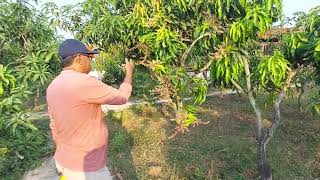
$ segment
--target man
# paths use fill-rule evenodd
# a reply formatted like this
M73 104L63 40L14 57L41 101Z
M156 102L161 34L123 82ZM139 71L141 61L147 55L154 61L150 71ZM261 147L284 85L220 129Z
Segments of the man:
M68 180L107 180L112 179L109 171L106 166L107 161L106 150L108 142L108 132L102 115L101 104L109 104L116 105L125 104L128 100L131 94L132 88L132 78L134 66L133 61L127 62L124 66L126 73L125 78L119 89L115 89L103 83L92 76L88 75L90 68L90 62L93 55L98 53L98 51L89 51L84 44L79 41L72 39L67 39L60 45L58 54L64 68L60 75L55 78L49 86L47 90L47 101L50 118L50 126L56 146L56 151L54 157L58 171Z

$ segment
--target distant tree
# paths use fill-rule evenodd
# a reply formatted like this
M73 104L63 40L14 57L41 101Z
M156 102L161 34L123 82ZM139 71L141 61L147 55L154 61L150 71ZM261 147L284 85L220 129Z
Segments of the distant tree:
M24 133L37 129L27 119L27 112L30 108L26 106L31 97L35 97L35 104L40 95L40 88L45 86L53 76L53 73L57 72L59 68L56 52L57 37L53 27L49 25L48 19L42 13L38 11L27 1L18 1L16 2L5 0L0 2L0 78L0 130L11 132L13 136L22 138ZM35 90L35 95L31 92Z

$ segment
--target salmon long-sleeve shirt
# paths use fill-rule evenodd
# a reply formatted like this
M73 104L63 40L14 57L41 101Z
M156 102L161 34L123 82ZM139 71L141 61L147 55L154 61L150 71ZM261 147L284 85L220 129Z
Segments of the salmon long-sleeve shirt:
M132 88L131 84L125 83L121 84L119 89L116 89L103 83L92 76L71 70L65 70L51 82L47 90L47 101L50 118L50 126L54 140L56 144L56 151L54 157L59 164L64 167L72 170L89 172L96 171L104 167L107 162L106 150L108 142L108 131L104 121L101 106L103 104L119 105L127 102L131 94Z

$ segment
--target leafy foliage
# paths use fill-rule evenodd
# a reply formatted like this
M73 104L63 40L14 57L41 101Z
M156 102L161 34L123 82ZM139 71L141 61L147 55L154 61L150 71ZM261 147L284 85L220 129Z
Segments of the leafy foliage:
M307 103L305 107L305 109L307 112L311 112L313 115L320 114L320 96L318 92L317 93L313 93L310 98L309 98Z
M292 60L293 63L302 65L307 63L316 65L318 67L319 62L320 44L320 7L314 7L308 14L304 13L297 13L295 18L296 22L296 26L302 31L290 33L289 37L285 37L285 41L286 45L285 44L286 51L285 49L286 54L285 54L288 59Z
M57 62L56 48L57 40L56 33L51 25L49 26L48 20L42 13L38 11L27 1L18 1L16 2L5 0L0 2L0 104L0 137L2 140L0 143L1 155L0 164L0 177L8 177L8 172L16 172L20 176L27 167L32 168L39 159L50 152L45 146L48 139L47 135L40 131L38 129L30 119L30 113L31 108L29 103L34 95L37 99L40 95L40 92L52 78L54 74L58 72L60 68ZM12 177L12 179L17 179L20 177ZM37 89L37 95L33 93Z
M155 88L155 92L163 99L168 98L173 100L177 113L184 105L183 97L192 97L194 105L204 103L206 95L208 82L204 79L197 79L197 75L209 69L215 58L213 54L219 51L221 45L225 42L230 47L237 47L241 43L257 38L256 31L266 31L281 13L282 5L281 1L267 0L253 2L244 0L238 1L231 0L201 1L172 0L168 1L160 0L124 0L120 1L104 0L95 1L88 0L71 9L67 6L62 8L58 17L52 13L51 18L61 20L61 26L74 32L79 39L97 45L102 50L109 52L113 51L116 58L120 53L121 59L128 57L134 59L151 70L151 77L159 83ZM242 74L241 63L233 63L230 57L230 69L233 64L239 64L225 74L229 82L232 75ZM120 45L124 47L115 52L112 48ZM53 5L48 4L47 9L55 10ZM109 77L105 80L113 78Z
M36 130L28 120L25 114L24 109L28 110L30 108L25 108L26 102L30 100L33 90L44 86L52 79L53 73L57 72L59 68L56 57L56 40L55 33L51 27L48 27L47 19L38 12L30 5L26 2L16 3L9 1L2 1L0 4L1 8L0 13L1 13L0 38L1 43L0 54L0 58L3 60L0 65L0 108L2 129L8 130L14 136L24 136L21 133L27 129Z
M39 120L42 124L31 125L36 126L38 130L34 131L27 130L23 134L24 136L18 138L13 136L5 131L0 131L0 136L3 140L0 143L0 177L7 179L20 179L25 172L25 171L36 167L40 165L42 158L47 156L52 153L54 149L53 144L48 136L46 132L49 131L49 125L47 119L43 119ZM17 131L21 131L21 128L17 128Z
M269 82L269 87L276 87L274 88L280 89L284 84L285 80L287 76L288 65L288 61L284 58L284 55L280 52L275 52L273 56L269 57L264 57L259 63L258 68L260 80L260 82L265 88Z
M311 83L320 77L320 18L320 8L319 6L310 10L310 12L308 13L299 12L295 14L295 18L296 26L302 31L298 32L294 32L289 34L284 37L285 43L285 54L286 58L290 60L293 65L302 69L299 73L296 81L299 82L300 86L298 86L301 92L299 99L299 103L301 106L301 97L304 91L304 86ZM316 94L320 93L315 93L309 100L307 104L305 109L313 113L317 113L317 99ZM316 77L310 77L314 75Z
M224 49L221 53L223 54L221 56L220 53L218 57L219 59L215 61L214 61L211 67L211 75L213 80L215 81L219 81L223 84L229 85L231 83L231 79L235 81L239 81L244 74L244 69L241 54L239 53L240 49L230 45Z
M2 96L6 90L6 89L11 88L13 88L15 86L15 82L16 80L14 76L12 75L12 71L6 67L4 67L1 63L0 68L0 96Z

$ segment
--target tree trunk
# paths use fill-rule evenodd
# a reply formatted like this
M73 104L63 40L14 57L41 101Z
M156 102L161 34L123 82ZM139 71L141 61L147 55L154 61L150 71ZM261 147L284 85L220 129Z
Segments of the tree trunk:
M175 113L179 112L180 109L183 108L184 104L183 106L183 98L182 98L177 95L176 95L172 98L175 106Z
M272 174L271 167L268 163L267 161L266 150L266 144L267 144L265 140L266 134L266 132L262 122L263 120L261 111L257 104L253 94L251 80L250 76L251 76L249 65L249 64L246 58L243 58L243 60L246 76L247 91L249 100L251 105L253 108L256 115L257 131L257 145L258 143L257 152L257 156L258 162L257 160L259 176L262 180L272 180Z
M267 160L266 151L266 147L268 143L271 139L280 122L280 104L282 100L286 94L287 90L290 86L290 84L297 71L288 71L288 77L284 86L277 98L274 105L275 116L274 116L271 128L267 129L263 126L263 121L262 114L254 98L250 76L251 76L248 59L243 58L243 62L245 70L248 97L256 115L257 129L257 139L258 145L257 149L258 163L258 170L260 179L265 180L272 180L272 169L270 165Z
M258 167L259 177L263 180L272 180L272 171L271 167L267 161L266 150L266 144L261 137L260 139L259 137L257 150L258 160ZM263 135L264 135L264 133L260 133Z

